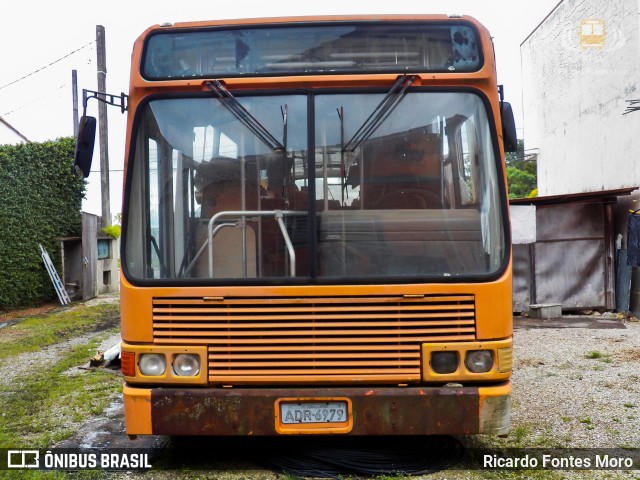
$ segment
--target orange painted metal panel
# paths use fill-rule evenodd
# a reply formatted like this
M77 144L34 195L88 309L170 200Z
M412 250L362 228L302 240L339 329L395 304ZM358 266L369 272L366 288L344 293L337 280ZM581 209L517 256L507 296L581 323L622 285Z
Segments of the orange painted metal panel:
M124 407L126 422L126 433L129 435L141 435L152 434L151 401L151 390L144 388L132 388L125 384L123 388Z

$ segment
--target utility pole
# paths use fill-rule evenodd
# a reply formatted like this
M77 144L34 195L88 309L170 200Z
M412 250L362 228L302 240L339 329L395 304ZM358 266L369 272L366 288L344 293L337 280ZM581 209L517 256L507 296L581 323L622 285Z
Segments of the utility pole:
M98 115L100 158L101 190L102 210L101 227L104 228L111 225L110 203L109 176L108 139L107 112L107 105L103 102L98 102ZM97 24L96 29L97 65L97 80L99 92L106 92L106 61L105 30L103 26Z
M77 74L77 70L73 69L72 72L72 88L73 110L73 124L74 138L77 139L78 133L79 117L78 110L78 93Z

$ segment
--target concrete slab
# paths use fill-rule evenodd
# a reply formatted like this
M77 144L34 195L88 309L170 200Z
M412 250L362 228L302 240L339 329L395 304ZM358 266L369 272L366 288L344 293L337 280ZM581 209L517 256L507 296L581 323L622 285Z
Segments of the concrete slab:
M624 323L617 319L599 317L597 316L565 316L548 319L538 319L516 316L514 319L514 329L553 328L574 328L597 329L626 329Z
M563 316L562 315L562 304L533 304L528 307L530 308L529 313L530 318L537 319L551 319Z

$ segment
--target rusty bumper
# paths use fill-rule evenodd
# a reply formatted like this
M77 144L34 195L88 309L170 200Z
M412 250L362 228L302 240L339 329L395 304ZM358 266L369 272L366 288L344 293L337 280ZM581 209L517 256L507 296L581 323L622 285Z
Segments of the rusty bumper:
M494 386L478 387L304 388L275 389L271 388L234 388L230 389L198 388L141 388L125 385L124 392L126 425L128 435L147 434L178 435L259 435L340 433L351 435L458 435L482 433L503 434L508 433L510 382L505 382ZM349 420L337 428L331 425L283 425L278 415L278 401L293 398L303 402L343 399L349 403Z

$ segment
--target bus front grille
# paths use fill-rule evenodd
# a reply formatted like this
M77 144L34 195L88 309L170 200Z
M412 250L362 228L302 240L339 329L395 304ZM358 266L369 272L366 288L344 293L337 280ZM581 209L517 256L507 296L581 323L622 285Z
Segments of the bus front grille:
M207 345L209 381L215 384L270 383L328 383L338 381L396 383L419 381L421 376L421 344L425 342L465 341L476 339L474 295L432 295L414 298L397 296L337 297L289 297L205 299L201 298L158 298L153 300L153 323L154 341L159 344L186 345Z

